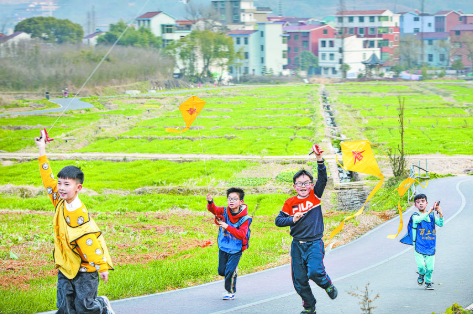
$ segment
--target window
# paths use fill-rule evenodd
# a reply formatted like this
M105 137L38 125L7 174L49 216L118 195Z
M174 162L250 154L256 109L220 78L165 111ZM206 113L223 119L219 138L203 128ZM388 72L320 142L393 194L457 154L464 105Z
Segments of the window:
M291 36L292 35L288 34L287 39L290 40L291 40Z
M246 67L244 69L244 74L249 74L249 69L250 68Z
M303 41L303 46L304 48L308 48L308 41Z
M247 45L248 45L248 37L244 37L244 44Z
M398 35L395 35L394 38L395 41L398 41Z
M389 28L387 27L378 27L378 34L388 34L389 30Z
M324 74L328 74L329 72L328 73L329 69L330 68L324 68Z
M326 60L326 53L322 53L321 56L321 60Z
M348 21L349 23L353 23L354 21L354 17L348 17Z
M294 50L294 52L297 52L295 53L299 52L299 48L297 47L295 47Z
M291 47L288 47L288 50L287 50L289 54L291 51Z
M291 58L288 58L288 65L291 64Z
M233 19L234 22L238 22L239 20L239 14L234 14Z
M363 28L358 28L358 34L360 35L364 35L365 33L365 29Z
M369 28L369 35L375 35L375 28Z
M332 69L332 74L335 74L333 75L337 74L337 71L335 67L333 68Z
M354 28L348 28L348 33L349 35L353 35L354 33Z
M378 17L378 21L381 21L379 22L384 21L389 21L389 17L387 16L380 16Z
M363 23L364 21L364 17L363 16L358 18L360 23Z
M343 23L343 17L338 17L338 23Z
M414 17L414 21L418 21L417 22L421 19L418 17Z
M335 41L331 40L329 42L329 47L334 47L334 42Z
M287 44L287 37L282 37L282 42L283 44Z
M428 62L433 62L433 54L428 54Z
M233 66L229 66L229 73L233 73Z
M391 47L393 47L393 43L391 40L389 43L389 47L393 48Z
M327 41L323 40L321 42L321 47L326 47L326 42Z
M261 45L260 47L261 51L264 51L264 45Z
M389 58L389 53L385 52L382 52L380 58L381 56L381 60L388 60Z
M428 45L433 45L433 40L428 40Z
M240 44L240 37L236 37L236 44Z
M261 57L261 63L264 63L264 57Z
M220 7L223 8L225 7L225 3L223 2L224 1L220 2Z
M366 53L363 53L363 60L366 60Z
M283 55L282 56L284 59L287 58L287 51L283 51Z
M378 47L388 47L389 45L389 40L387 39L383 39L385 40L378 41Z
M459 31L455 31L455 35L458 36L460 36L461 32Z
M264 37L264 31L261 31L260 33L260 37Z
M369 41L369 48L375 48L375 41Z
M308 37L309 36L309 32L302 32L302 37Z
M334 53L330 53L329 56L329 60L334 60Z
M161 25L162 34L163 33L173 33L174 31L174 25L168 25L165 24Z
M239 2L233 2L233 7L238 8L239 6Z
M294 58L294 63L295 65L299 65L299 57L295 57L297 58Z
M460 15L459 20L460 21L462 21L462 17Z
M432 25L432 23L428 23L428 27L431 27Z
M326 29L324 29L323 32L324 35L327 35L328 34L328 30Z
M224 15L222 11L221 14L221 20L224 20L222 21L226 20L226 18L225 13Z
M392 34L393 34L393 28L389 28L389 33Z
M440 62L444 62L445 60L445 54L440 54L439 56L439 60Z
M245 52L245 59L249 59L249 53L247 52Z
M414 28L414 34L415 34L419 33L419 28Z
M294 35L294 40L298 40L299 39L299 35L297 34Z
M369 18L369 22L375 22L375 17L374 16L370 16Z

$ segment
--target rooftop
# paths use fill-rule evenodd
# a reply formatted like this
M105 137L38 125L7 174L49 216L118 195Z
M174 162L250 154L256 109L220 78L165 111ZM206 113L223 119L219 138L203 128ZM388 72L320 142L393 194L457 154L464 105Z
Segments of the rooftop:
M272 9L269 7L257 7L256 10L259 11L268 12L272 12Z
M340 11L335 15L379 15L384 13L388 10L362 10L358 11Z
M138 17L137 19L150 19L160 14L161 13L163 12L161 11L156 11L154 12L148 12Z
M453 10L445 10L443 11L439 11L433 15L447 15L451 12L453 12L458 13Z
M329 25L289 25L291 26L283 27L284 31L304 31L311 30L327 26Z
M0 37L0 43L6 42L7 41L17 36L23 34L27 34L23 32L16 32L8 36L4 36Z
M227 32L227 35L247 35L257 32L256 30L235 30Z
M450 29L452 30L450 31L473 31L473 24L459 24Z
M102 31L98 31L96 32L95 32L84 37L82 38L85 39L90 39L95 37L103 33L106 33Z
M422 33L417 33L415 37L418 39L447 39L450 35L450 33L448 32L426 32ZM423 37L422 35L423 33Z

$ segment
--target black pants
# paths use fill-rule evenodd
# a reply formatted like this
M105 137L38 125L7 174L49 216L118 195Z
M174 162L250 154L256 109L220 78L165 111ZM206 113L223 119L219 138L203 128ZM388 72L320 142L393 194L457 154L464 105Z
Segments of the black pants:
M292 277L295 289L303 300L303 307L308 308L315 307L316 301L309 284L309 279L315 282L319 287L325 289L331 285L331 281L325 270L323 262L325 253L323 240L319 240L303 243L293 240L291 248L291 255Z
M236 291L237 267L239 262L242 255L242 251L234 254L230 254L223 251L219 249L219 262L218 271L219 275L225 277L225 289L231 293L235 293Z
M58 310L56 314L107 314L106 305L102 298L97 298L97 294L99 282L99 277L98 272L88 273L79 272L74 279L69 279L58 270L57 297L57 306Z

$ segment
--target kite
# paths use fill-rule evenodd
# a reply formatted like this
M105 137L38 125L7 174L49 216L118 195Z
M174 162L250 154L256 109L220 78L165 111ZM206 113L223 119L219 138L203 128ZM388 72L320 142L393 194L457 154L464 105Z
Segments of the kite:
M375 156L370 146L377 146L371 143L367 140L363 140L359 141L353 141L341 142L340 144L342 152L343 166L339 163L337 158L337 163L346 171L351 171L373 175L381 179L368 196L362 208L352 215L344 219L337 228L332 231L329 238L329 244L334 236L342 230L345 222L362 214L366 204L381 187L383 183L384 176L381 172L376 161Z
M45 138L45 142L49 142L48 143L54 140L53 138L50 138L46 130L46 129L41 130L40 128L41 136L40 135L39 139L42 139L44 133Z
M168 128L164 129L168 132L178 133L182 133L188 130L203 108L206 102L196 96L192 96L184 102L179 106L179 110L180 110L187 127L179 129Z
M407 178L401 182L399 186L396 190L397 190L399 195L398 208L400 219L400 223L399 225L397 234L391 234L386 237L390 239L395 239L399 234L403 228L403 224L402 209L400 205L400 201L401 199L411 186L413 183L417 182L424 188L426 188L428 184L428 180L427 182L425 186L424 186L417 180L413 178Z

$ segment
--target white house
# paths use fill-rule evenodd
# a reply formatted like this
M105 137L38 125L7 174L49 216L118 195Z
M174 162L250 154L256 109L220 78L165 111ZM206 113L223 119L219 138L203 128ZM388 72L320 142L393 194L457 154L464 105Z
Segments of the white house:
M241 66L235 68L230 66L229 74L236 79L243 75L265 75L271 73L275 75L286 74L289 72L283 68L287 63L287 44L284 38L283 29L281 24L271 23L258 23L258 30L234 30L227 33L233 40L237 51L243 48L244 58L241 62Z
M0 57L5 57L11 54L14 54L13 50L17 48L21 43L30 41L31 39L31 35L24 32L16 32L8 36L1 36L0 39Z
M348 64L350 68L347 72L347 77L356 77L359 73L363 73L365 70L365 66L360 62L367 60L374 53L379 59L380 55L380 49L375 47L369 48L364 38L359 38L354 35L348 35L343 38L343 50L342 47L342 38L335 38L319 39L319 65L321 69L321 74L323 77L334 78L342 78L341 66L342 62L342 51L344 51L343 59L343 63Z
M141 27L149 28L155 36L159 36L163 38L163 45L164 47L170 44L172 41L177 40L186 36L191 33L191 26L184 23L179 24L174 17L162 11L158 11L154 12L148 12L140 16L136 19L138 28Z
M84 37L82 41L83 43L93 47L97 45L97 40L100 34L106 33L102 31L98 30L97 31Z

